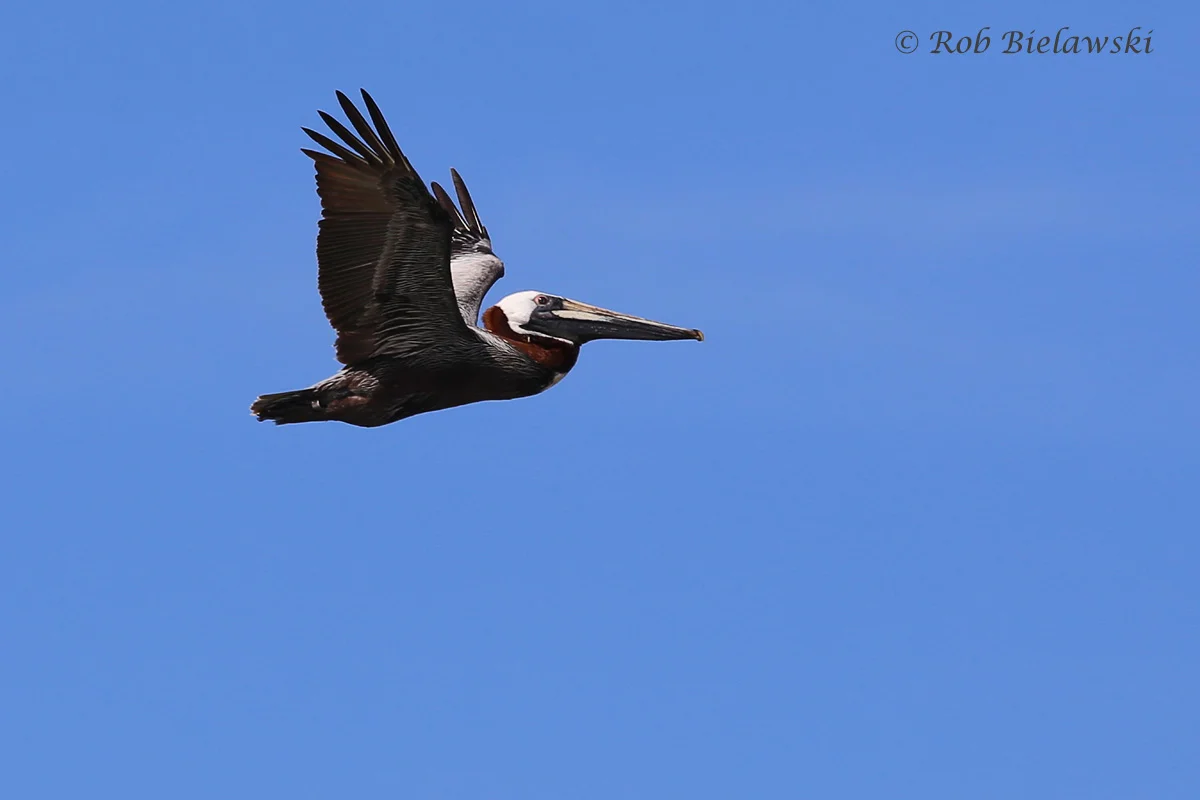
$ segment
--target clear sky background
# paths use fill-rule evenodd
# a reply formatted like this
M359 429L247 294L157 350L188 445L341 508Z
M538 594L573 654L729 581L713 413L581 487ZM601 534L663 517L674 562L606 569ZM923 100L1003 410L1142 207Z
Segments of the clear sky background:
M123 3L6 7L0 32L4 410L0 600L0 796L17 799L646 798L1194 798L1200 796L1200 437L1197 433L1200 257L1200 13L1183 3L863 4L811 9L794 4L302 3ZM337 367L314 283L317 199L300 129L360 85L372 91L426 181L463 171L509 273L489 297L532 288L705 330L707 342L589 344L567 380L536 398L449 410L369 431L333 424L276 428L247 413L256 394L305 387ZM1002 32L1065 26L1083 35L1153 28L1151 55L1003 55ZM993 47L981 55L934 56L925 37L937 28L970 35L989 24ZM900 55L894 39L904 28L922 34L921 53Z

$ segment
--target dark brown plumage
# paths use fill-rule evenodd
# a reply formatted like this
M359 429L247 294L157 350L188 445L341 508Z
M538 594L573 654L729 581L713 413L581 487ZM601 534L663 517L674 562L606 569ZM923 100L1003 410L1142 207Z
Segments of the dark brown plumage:
M251 408L260 419L283 423L329 419L365 426L381 425L420 412L487 399L502 399L536 393L553 379L552 371L516 354L493 353L463 319L457 304L450 273L451 241L457 221L487 236L460 176L452 175L467 217L460 215L439 185L442 202L432 195L401 150L372 97L363 90L363 99L375 130L341 91L336 96L358 136L323 111L320 116L345 145L305 127L310 138L335 155L307 149L302 151L314 160L322 213L317 241L318 286L327 318L337 333L336 358L349 368L307 390L262 396Z
M458 172L450 171L459 205L436 182L430 191L404 155L373 98L361 92L370 123L341 91L336 96L354 131L323 111L319 115L340 142L305 127L305 132L328 152L303 150L314 162L322 213L317 240L318 287L327 318L337 334L334 351L344 370L304 390L262 395L250 408L258 419L282 423L334 420L371 428L420 413L486 400L510 399L535 394L551 386L575 365L581 343L598 338L672 339L701 338L699 332L621 315L561 298L529 292L509 296L485 313L483 329L476 324L482 298L503 272L503 263L492 253L490 237Z

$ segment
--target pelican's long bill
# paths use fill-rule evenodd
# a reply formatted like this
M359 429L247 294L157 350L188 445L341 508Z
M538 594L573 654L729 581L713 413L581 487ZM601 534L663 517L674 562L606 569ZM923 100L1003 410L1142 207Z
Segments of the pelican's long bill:
M703 341L704 337L700 330L684 328L616 312L567 299L553 298L551 303L537 309L525 327L559 338L583 344L588 341L603 339L648 340L676 340L691 339Z

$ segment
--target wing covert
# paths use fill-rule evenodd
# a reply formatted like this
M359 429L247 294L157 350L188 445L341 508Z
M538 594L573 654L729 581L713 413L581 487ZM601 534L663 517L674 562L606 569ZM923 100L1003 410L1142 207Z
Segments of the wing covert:
M456 170L451 169L451 176L459 202L457 206L442 186L434 181L432 188L437 201L454 222L451 244L451 276L458 305L464 320L468 325L477 326L483 298L498 279L504 276L504 263L494 254L488 231L481 221L464 181Z

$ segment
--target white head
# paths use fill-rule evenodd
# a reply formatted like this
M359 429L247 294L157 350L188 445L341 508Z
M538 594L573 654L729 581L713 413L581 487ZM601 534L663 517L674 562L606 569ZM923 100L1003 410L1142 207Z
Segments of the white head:
M503 313L508 325L515 333L527 336L546 337L579 345L597 339L671 340L686 339L704 340L700 330L681 328L637 317L622 314L542 292L526 291L505 296L496 306Z
M523 291L506 296L496 304L504 313L510 327L518 334L543 336L547 335L526 328L538 306L537 298L544 298L549 299L549 295L535 291Z

